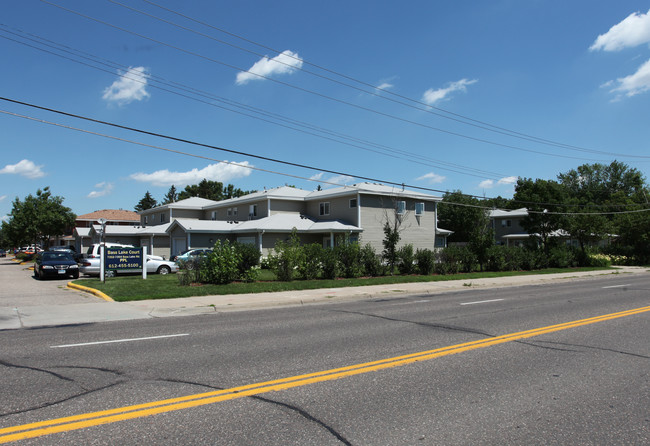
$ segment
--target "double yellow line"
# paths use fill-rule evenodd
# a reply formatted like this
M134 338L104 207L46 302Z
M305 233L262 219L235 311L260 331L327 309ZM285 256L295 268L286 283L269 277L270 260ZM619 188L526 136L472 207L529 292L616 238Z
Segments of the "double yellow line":
M320 382L328 381L404 365L500 344L609 320L630 316L650 311L650 306L630 310L509 334L391 358L275 380L210 392L163 400L102 411L55 419L0 429L0 443L4 443L90 427L190 408L274 391L278 391Z

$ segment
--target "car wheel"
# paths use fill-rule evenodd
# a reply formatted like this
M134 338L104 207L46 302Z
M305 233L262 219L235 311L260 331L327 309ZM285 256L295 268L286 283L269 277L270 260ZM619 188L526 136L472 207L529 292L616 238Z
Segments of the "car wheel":
M161 265L158 269L157 272L158 274L165 275L170 273L171 271L170 267L165 265Z
M78 273L73 273L72 276L73 279L78 279L79 277L79 273L77 272Z

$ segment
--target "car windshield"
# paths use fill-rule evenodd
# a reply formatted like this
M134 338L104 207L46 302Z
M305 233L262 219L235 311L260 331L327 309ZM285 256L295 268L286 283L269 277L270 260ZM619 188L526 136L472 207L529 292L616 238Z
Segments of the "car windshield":
M43 254L42 259L44 261L54 261L69 260L73 260L69 253L63 252L47 252Z

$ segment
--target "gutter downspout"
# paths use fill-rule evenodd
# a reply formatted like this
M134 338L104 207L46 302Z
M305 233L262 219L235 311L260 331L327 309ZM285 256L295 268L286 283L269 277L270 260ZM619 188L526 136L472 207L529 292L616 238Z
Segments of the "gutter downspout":
M438 201L434 202L434 241L434 252L436 248L436 241L438 226L437 227L438 219Z

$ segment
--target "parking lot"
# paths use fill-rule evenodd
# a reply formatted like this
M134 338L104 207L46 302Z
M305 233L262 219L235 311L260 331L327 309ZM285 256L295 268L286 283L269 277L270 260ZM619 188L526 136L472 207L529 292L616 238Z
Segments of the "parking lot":
M0 258L0 307L18 307L52 305L62 305L91 302L98 300L94 296L71 289L67 289L66 285L70 279L60 279L38 280L34 278L33 271L29 269L32 264L20 264L13 261L11 257Z

